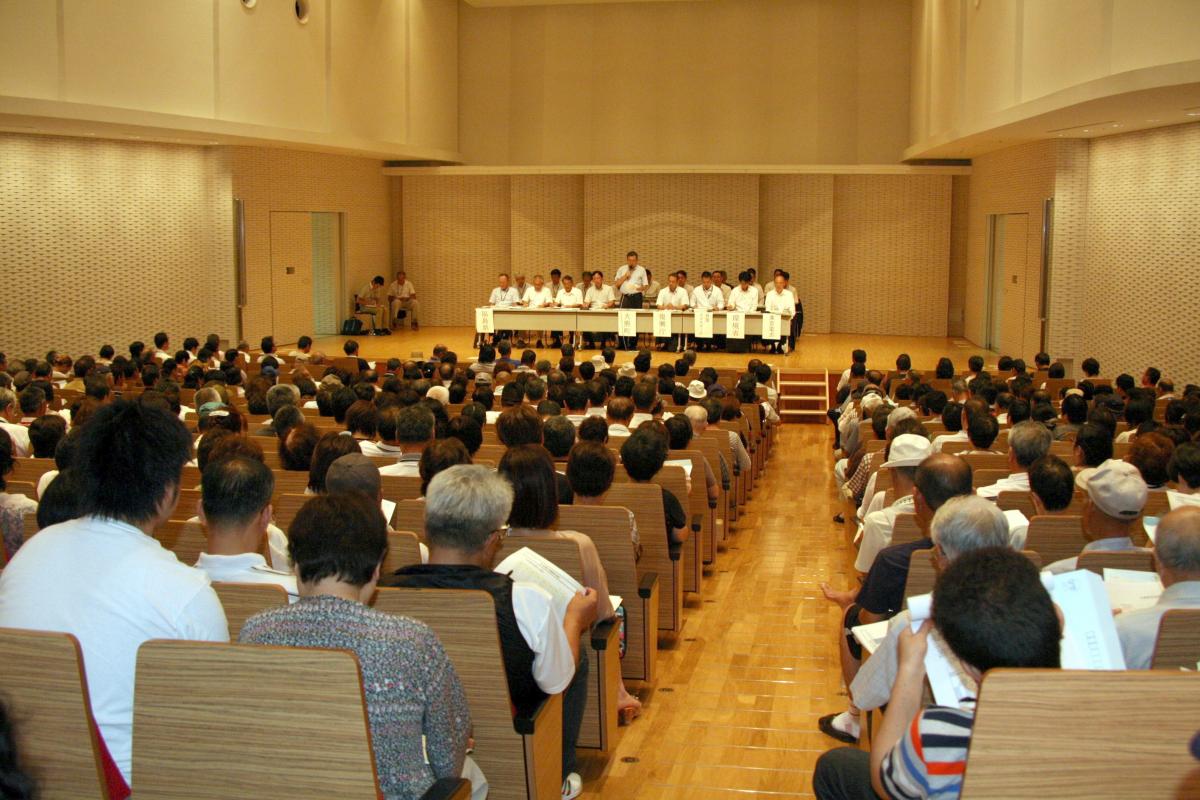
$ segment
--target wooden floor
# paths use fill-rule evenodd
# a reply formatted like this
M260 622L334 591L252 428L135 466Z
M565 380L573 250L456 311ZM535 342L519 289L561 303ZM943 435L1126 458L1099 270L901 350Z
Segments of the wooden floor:
M964 368L970 355L980 354L994 361L993 354L960 338L883 336L850 334L804 334L795 351L785 356L773 355L766 358L770 363L786 368L842 370L849 366L851 350L862 347L868 351L869 365L883 369L891 368L900 352L909 353L916 368L931 370L942 355L950 357L957 367ZM474 352L472 346L473 330L465 327L424 328L418 332L397 329L392 335L383 337L352 337L332 336L316 338L315 349L330 355L342 355L342 345L349 337L359 341L361 357L372 360L383 357L414 358L427 357L437 343L443 343L458 354L461 362L470 363L468 359ZM705 353L700 360L701 365L726 366L743 366L751 356L744 354ZM654 363L676 359L675 355L655 351ZM557 350L540 349L538 355L558 359ZM631 360L632 354L618 353L618 364ZM292 345L280 343L281 350L285 353ZM590 356L596 351L583 351Z
M846 707L835 646L840 612L822 597L818 584L827 579L839 588L850 588L853 558L840 529L830 519L839 510L831 470L831 425L785 425L765 475L714 568L706 571L702 594L685 596L685 625L679 636L662 638L659 679L653 686L631 686L645 702L644 716L619 732L617 745L604 756L581 750L586 798L684 798L700 800L755 796L786 798L812 796L812 769L819 754L838 744L817 731L817 718ZM776 365L808 369L843 369L854 347L865 347L873 364L887 367L901 350L909 352L916 366L931 368L943 354L964 365L968 355L987 352L952 339L819 335L803 337L797 352L768 359ZM443 328L376 338L359 338L364 358L428 354L435 343L444 342L465 358L470 351L471 330ZM744 366L747 355L701 354L699 365ZM320 339L317 349L340 350L341 336ZM655 364L668 356L655 353Z

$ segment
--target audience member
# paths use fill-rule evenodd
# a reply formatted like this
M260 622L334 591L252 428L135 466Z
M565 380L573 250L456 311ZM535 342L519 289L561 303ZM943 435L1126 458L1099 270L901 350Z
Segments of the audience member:
M1028 420L1014 424L1009 435L1008 465L1010 474L992 485L979 488L976 493L980 496L990 499L996 499L1002 491L1029 491L1028 469L1033 463L1047 454L1053 440L1049 429L1037 422Z
M1090 472L1084 484L1086 495L1082 511L1083 552L1141 550L1132 543L1131 533L1146 503L1148 492L1146 485L1135 466L1123 461L1110 460ZM1047 569L1055 574L1076 570L1077 556L1050 563Z

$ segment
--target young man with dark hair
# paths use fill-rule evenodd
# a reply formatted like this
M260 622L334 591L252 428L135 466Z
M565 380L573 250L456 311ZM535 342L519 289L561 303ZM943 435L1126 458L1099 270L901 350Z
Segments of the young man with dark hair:
M0 587L0 626L72 633L79 642L86 662L92 711L105 745L127 781L131 773L132 718L135 662L138 647L149 639L229 640L222 604L202 573L182 564L153 538L152 533L173 516L178 501L182 468L191 456L191 436L179 418L148 405L118 401L99 408L81 429L71 470L77 481L81 516L29 540L6 569Z

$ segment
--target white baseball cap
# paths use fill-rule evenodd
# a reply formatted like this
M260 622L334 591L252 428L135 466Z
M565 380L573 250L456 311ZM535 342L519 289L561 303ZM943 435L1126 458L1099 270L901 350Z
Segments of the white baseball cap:
M1093 504L1107 515L1117 519L1128 520L1133 519L1140 515L1147 501L1148 488L1138 469L1132 464L1115 459L1109 459L1099 466L1087 481L1086 490Z
M688 394L690 398L697 399L704 399L707 395L706 387L700 380L693 380L688 385Z
M892 440L889 452L889 460L881 466L885 468L898 467L915 467L932 454L932 443L928 438L915 434L903 434Z

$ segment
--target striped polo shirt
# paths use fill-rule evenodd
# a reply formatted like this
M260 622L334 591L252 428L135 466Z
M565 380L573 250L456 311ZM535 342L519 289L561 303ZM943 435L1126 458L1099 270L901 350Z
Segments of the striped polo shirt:
M936 798L943 800L959 797L973 722L974 704L973 699L966 708L960 709L937 706L927 707L915 717L905 736L885 757L881 766L881 780L889 795L897 800Z

